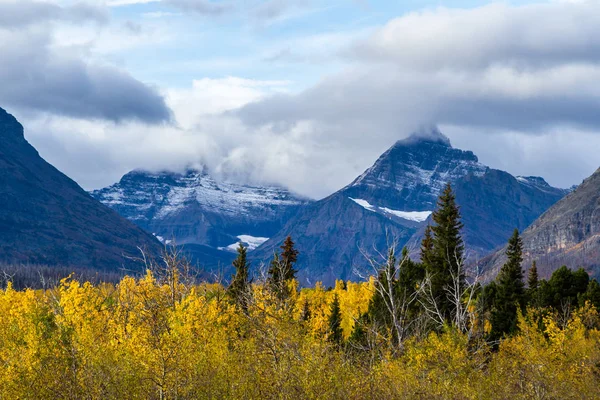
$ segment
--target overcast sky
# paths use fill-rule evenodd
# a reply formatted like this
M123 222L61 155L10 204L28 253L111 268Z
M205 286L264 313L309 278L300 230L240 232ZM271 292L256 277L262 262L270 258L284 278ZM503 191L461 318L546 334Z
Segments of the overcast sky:
M304 195L320 198L342 187L371 165L382 152L423 124L437 124L456 147L473 150L483 163L519 175L539 175L560 188L577 184L600 166L600 0L515 1L494 3L480 1L372 0L92 0L0 0L0 106L15 115L25 126L27 138L45 158L88 190L110 185L131 169L181 169L189 165L205 164L216 174L233 180L282 184Z

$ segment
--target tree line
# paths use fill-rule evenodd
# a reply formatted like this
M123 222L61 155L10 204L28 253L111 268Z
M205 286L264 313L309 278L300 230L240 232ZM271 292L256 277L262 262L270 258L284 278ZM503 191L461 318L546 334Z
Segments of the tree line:
M115 283L86 283L71 276L43 289L16 290L10 281L0 294L0 398L71 399L210 399L215 398L412 399L541 399L598 398L600 379L600 344L599 285L582 270L559 269L547 280L539 279L535 264L525 278L522 268L522 243L517 230L508 242L507 261L494 281L483 285L466 265L459 210L449 185L439 198L432 225L425 230L418 261L411 259L409 249L388 249L383 260L370 260L375 272L364 282L337 281L334 288L314 287L300 289L296 277L299 254L289 236L266 268L264 276L252 274L245 246L239 245L234 274L228 285L196 281L188 262L175 252L147 262L147 275L137 278L127 276Z

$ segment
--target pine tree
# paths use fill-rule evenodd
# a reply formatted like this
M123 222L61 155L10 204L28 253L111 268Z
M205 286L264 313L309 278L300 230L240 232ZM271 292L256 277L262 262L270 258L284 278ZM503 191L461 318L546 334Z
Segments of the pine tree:
M284 294L285 282L283 278L282 264L280 258L279 253L275 252L272 260L271 260L268 272L267 285L273 293L275 293L278 298L283 298Z
M287 236L282 246L280 247L282 251L281 254L281 259L283 271L283 279L287 281L288 280L295 279L297 271L294 268L299 253L294 247L294 243L292 240L291 236Z
M375 283L376 289L369 303L368 312L370 320L379 328L388 327L391 325L392 319L388 306L390 299L389 297L394 295L395 290L395 279L397 271L396 260L394 249L390 248L387 262L380 267L377 280Z
M404 247L402 251L402 255L395 289L397 302L406 304L405 310L407 314L402 317L407 321L416 318L419 310L419 303L413 299L417 291L417 287L425 277L425 270L422 264L413 261L409 255L408 248Z
M369 346L368 339L368 331L370 324L370 320L368 312L364 312L356 320L351 334L348 340L351 349L356 350L367 350Z
M433 236L431 225L428 224L426 227L423 239L421 245L421 263L426 270L430 270L433 258Z
M506 253L508 260L502 267L497 278L497 289L491 316L492 330L490 334L492 339L500 339L503 335L514 333L517 328L517 312L519 308L524 312L525 300L525 289L523 280L524 276L521 264L523 260L522 256L523 246L522 241L519 235L519 231L516 228L508 243Z
M533 305L531 306L537 307L540 305L539 296L539 278L536 261L534 260L530 269L528 273L528 287L526 291L528 304Z
M343 331L341 326L342 320L341 310L339 300L337 293L336 293L330 310L330 314L328 323L329 327L329 335L328 340L333 343L337 346L341 345L343 341Z
M299 252L295 249L294 244L290 236L288 236L281 247L281 254L275 253L268 272L268 279L267 284L276 295L279 300L283 301L290 296L288 284L291 280L295 279L297 271L294 268Z
M431 277L431 288L436 304L446 320L451 322L451 316L454 307L445 290L453 284L453 273L460 281L460 287L464 286L465 277L462 271L464 248L464 244L460 233L463 226L459 210L450 184L448 183L439 198L437 210L433 213L432 218L435 224L431 229L433 233L432 244L425 243L426 254L432 253L430 259L426 259L426 268Z
M300 318L302 322L307 322L310 320L311 316L310 306L307 298L304 302L303 304L303 308L301 313Z
M242 309L247 310L249 289L249 264L247 260L247 249L240 242L237 251L237 258L233 261L233 265L236 271L228 288L228 293L235 303L239 305Z
M530 291L535 291L538 287L539 282L539 278L537 269L537 265L536 261L533 261L528 276L528 287Z

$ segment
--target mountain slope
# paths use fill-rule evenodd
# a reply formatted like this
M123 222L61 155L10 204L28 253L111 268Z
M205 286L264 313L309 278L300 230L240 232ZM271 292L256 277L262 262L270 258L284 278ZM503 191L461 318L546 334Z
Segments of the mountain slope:
M375 164L349 185L336 193L305 208L289 221L280 232L256 250L252 256L256 260L266 262L288 234L292 236L300 252L299 276L303 282L321 280L330 285L336 278L357 279L360 274L373 273L363 253L381 260L379 253L384 251L394 238L398 246L408 245L417 256L421 236L440 193L448 181L454 186L465 224L464 234L467 247L474 256L485 254L504 243L508 234L516 227L524 228L565 194L563 190L550 187L540 178L516 178L507 173L491 169L480 163L472 152L453 148L447 138L438 129L430 129L398 142L382 155Z
M524 245L524 266L527 270L533 260L537 260L539 273L546 278L557 268L564 265L574 268L583 266L591 275L600 276L600 168L593 175L588 178L572 192L550 208L521 233ZM481 262L487 277L491 279L497 272L505 260L504 247Z
M184 173L133 171L127 174L117 183L109 187L92 192L93 196L102 202L147 231L166 241L172 240L179 245L202 245L234 252L236 243L241 240L248 244L252 250L280 229L285 221L309 200L294 195L281 187L241 185L227 182L220 182L211 177L206 169L202 170L190 169Z
M94 199L74 182L41 158L36 150L25 140L22 125L11 115L0 107L0 205L0 262L11 262L85 267L108 270L116 270L122 267L137 268L140 264L127 257L140 257L138 246L153 254L158 254L161 249L160 242Z

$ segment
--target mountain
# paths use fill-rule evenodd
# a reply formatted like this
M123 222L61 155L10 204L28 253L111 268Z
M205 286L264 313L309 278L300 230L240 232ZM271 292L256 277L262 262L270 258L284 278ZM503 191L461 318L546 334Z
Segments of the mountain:
M139 246L151 254L158 254L161 249L160 243L154 238L94 199L74 182L40 157L37 151L25 140L23 126L11 115L0 107L0 262L57 265L82 267L106 270L117 270L121 268L141 268L140 264L129 257L140 257Z
M468 247L468 256L472 258L478 258L488 254L492 250L505 243L513 232L515 228L524 229L549 208L568 193L568 190L551 187L542 177L514 177L506 172L489 168L486 173L480 176L469 175L456 181L453 188L456 194L456 201L460 205L464 226L462 234Z
M600 276L600 168L596 172L570 193L550 208L531 224L522 234L524 249L524 268L528 269L533 260L537 260L538 270L542 277L549 277L554 270L563 265L573 268L584 267L591 275ZM482 261L481 265L486 277L492 279L506 260L504 247Z
M336 279L356 279L374 272L366 256L382 261L389 243L395 242L398 247L408 245L416 257L424 229L436 204L437 198L448 181L453 185L463 217L465 240L470 253L475 257L488 253L504 243L514 228L525 228L549 207L565 195L565 190L550 187L541 177L515 177L505 172L491 169L480 163L472 152L453 148L448 139L436 128L429 128L396 143L379 158L373 165L349 185L330 196L301 209L279 232L252 253L255 263L266 262L288 234L292 236L301 254L298 261L299 277L304 285L319 280L331 285Z
M153 233L163 242L184 245L198 262L214 265L220 262L229 262L238 242L242 240L251 250L257 247L282 228L284 222L290 218L309 201L281 187L245 185L215 180L204 167L203 169L188 169L184 173L133 171L125 175L118 183L103 189L92 192L92 196L149 232Z

